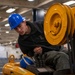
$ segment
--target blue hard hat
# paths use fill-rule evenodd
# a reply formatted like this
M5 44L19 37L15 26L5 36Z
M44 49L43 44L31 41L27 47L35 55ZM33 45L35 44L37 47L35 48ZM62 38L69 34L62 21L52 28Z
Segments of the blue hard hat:
M16 13L12 13L8 18L8 20L10 27L11 30L17 27L21 22L25 20L25 18L21 16L21 15Z
M22 68L26 68L28 64L29 65L34 65L34 61L28 57L23 57L20 61L20 65Z

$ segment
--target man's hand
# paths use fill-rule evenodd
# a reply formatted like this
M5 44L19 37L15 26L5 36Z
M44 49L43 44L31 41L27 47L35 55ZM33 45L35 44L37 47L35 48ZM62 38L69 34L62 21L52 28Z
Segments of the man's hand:
M34 51L36 54L41 54L42 52L42 47L36 47L35 46Z

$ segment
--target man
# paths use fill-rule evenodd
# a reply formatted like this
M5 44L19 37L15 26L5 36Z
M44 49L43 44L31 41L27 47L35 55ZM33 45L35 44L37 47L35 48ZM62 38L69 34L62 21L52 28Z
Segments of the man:
M60 51L58 50L60 50L60 46L53 46L46 41L44 34L43 25L44 27L43 22L38 22L32 23L25 20L20 14L14 13L10 15L8 19L8 21L10 25L11 30L14 29L18 34L19 32L19 36L18 41L21 51L25 54L27 54L27 55L32 57L34 54L43 54L41 55L45 56L45 64L49 66L50 65L54 66L56 70L69 69L70 68L69 64L69 60L68 55Z

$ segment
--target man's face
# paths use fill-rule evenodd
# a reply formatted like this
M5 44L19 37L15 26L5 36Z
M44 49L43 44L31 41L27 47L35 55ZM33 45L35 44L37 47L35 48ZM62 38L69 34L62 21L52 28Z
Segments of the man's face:
M16 30L15 31L19 33L21 35L27 34L28 30L28 28L26 24L26 21L24 21L14 29Z

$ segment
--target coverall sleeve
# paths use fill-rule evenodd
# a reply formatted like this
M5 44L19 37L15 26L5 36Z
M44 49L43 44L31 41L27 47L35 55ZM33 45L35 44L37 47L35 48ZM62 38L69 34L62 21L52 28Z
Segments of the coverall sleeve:
M24 46L21 44L19 44L19 46L23 54L26 54L31 57L34 55L33 49L35 48L31 47L28 47L24 45Z

